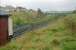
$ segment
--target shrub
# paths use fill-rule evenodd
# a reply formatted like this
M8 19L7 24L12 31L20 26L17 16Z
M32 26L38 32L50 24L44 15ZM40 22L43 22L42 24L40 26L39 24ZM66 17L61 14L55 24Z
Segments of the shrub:
M65 17L64 20L64 24L66 29L70 31L72 34L73 36L75 32L76 34L76 22L74 18L75 17Z
M60 42L56 39L55 39L51 42L52 46L59 46L60 44Z

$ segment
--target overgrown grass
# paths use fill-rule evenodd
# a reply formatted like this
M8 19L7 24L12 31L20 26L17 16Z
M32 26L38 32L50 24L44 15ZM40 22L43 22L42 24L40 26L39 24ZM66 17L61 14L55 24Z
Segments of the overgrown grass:
M53 16L43 15L39 17L38 18L34 12L34 16L32 11L32 14L31 12L21 11L13 11L15 12L11 12L11 16L13 20L14 26L19 25L30 24L35 23L33 24L37 23L50 21L54 21L58 19L60 17L56 16Z
M76 35L72 36L70 31L67 31L67 28L64 26L67 24L64 24L65 19L64 21L65 16L64 18L61 18L55 22L54 22L50 24L49 25L47 28L40 29L31 31L31 32L26 33L15 40L13 40L4 47L0 48L0 50L76 50L76 36L74 36Z
M51 18L46 16L40 18L33 16L34 15L30 12L12 12L11 14L13 15L11 16L13 20L14 25L18 25L27 24L35 23L47 21Z

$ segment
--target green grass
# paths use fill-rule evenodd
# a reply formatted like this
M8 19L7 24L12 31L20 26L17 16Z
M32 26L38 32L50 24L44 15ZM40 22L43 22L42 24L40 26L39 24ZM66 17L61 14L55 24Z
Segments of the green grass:
M70 31L69 31L65 28L64 19L66 17L62 18L61 18L56 21L52 22L54 23L49 23L49 26L48 24L47 28L40 29L34 30L30 32L26 33L15 40L13 40L5 46L0 48L0 50L76 50L76 36L74 36L76 35L72 36ZM74 16L75 18L75 15Z
M32 11L32 13L30 12L17 11L13 12L11 12L11 16L13 20L14 26L18 25L29 24L42 22L52 21L58 19L56 18L60 18L56 16L52 16L44 15L46 16L37 17L35 13L34 16Z
M40 18L33 16L34 15L30 12L12 12L11 14L13 15L11 16L13 20L14 25L15 25L28 24L35 23L48 21L50 18L50 17L45 16Z

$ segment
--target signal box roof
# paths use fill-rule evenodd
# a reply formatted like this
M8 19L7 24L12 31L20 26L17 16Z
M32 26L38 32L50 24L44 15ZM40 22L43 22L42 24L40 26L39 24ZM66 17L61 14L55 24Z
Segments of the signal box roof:
M10 15L8 11L2 10L0 10L0 16L9 16Z

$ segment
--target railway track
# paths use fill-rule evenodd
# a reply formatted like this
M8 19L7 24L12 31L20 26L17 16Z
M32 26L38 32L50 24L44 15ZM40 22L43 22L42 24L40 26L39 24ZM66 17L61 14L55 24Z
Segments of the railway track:
M27 31L30 27L30 25L23 25L19 26L18 25L15 29L14 27L14 32L13 36L14 38L20 36L22 33L23 35L23 32Z
M14 31L13 38L19 37L21 35L25 33L23 32L28 32L33 30L36 29L44 27L48 25L48 22L42 22L40 23L31 24L25 25L21 25L14 28Z
M59 19L54 19L56 20L51 20L53 21L49 20L42 22L29 24L26 24L18 26L15 27L14 30L13 38L19 37L21 35L25 33L23 32L28 32L33 30L42 28L48 26L48 24L56 21L57 20ZM62 18L62 17L61 16L61 18Z

